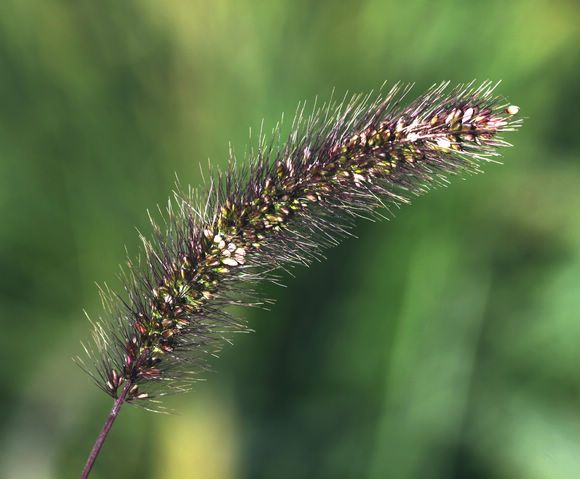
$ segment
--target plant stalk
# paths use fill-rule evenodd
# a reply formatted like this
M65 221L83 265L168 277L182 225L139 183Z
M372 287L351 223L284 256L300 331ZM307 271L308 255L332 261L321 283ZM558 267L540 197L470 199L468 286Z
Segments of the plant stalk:
M126 398L128 392L132 385L128 380L121 392L115 401L111 411L104 424L102 429L99 434L91 451L80 477L80 479L86 479L89 475L92 469L96 459L119 412Z

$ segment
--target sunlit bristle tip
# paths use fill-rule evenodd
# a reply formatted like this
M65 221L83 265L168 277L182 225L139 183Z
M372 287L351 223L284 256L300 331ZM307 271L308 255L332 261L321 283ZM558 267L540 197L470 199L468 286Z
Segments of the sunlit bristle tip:
M520 109L520 107L516 105L509 105L505 110L507 114L511 115L515 115L519 113Z

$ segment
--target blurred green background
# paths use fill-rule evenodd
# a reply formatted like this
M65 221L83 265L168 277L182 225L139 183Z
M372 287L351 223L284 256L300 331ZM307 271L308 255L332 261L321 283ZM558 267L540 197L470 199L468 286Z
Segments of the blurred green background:
M2 0L0 7L0 368L0 478L77 478L111 403L71 361L90 330L82 309L97 317L101 309L94 281L118 285L115 278L126 248L138 251L136 228L149 231L146 210L166 201L177 173L184 184L200 185L199 164L225 162L229 140L243 154L250 127L273 126L282 113L292 114L299 100L327 97L334 86L337 92L375 90L384 80L416 82L415 94L439 80L503 79L498 91L520 106L527 120L521 132L508 136L515 148L505 151L504 166L488 165L487 174L471 177L415 201L391 222L359 224L358 238L328 252L328 262L297 270L284 289L267 285L268 295L279 300L271 312L244 311L256 334L243 335L215 361L215 371L193 392L167 401L179 414L165 417L126 407L115 425L92 478L290 479L393 478L580 478L580 260L579 9L576 1L395 1L107 0Z

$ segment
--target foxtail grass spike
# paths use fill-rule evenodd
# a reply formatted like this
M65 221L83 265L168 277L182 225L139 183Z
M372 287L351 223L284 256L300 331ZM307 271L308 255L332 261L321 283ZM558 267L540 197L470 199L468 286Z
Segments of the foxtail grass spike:
M447 184L449 175L466 172L479 172L481 166L498 156L498 149L508 145L499 134L519 128L518 108L493 93L496 85L487 82L479 86L472 83L448 90L448 83L436 85L406 106L401 105L411 87L398 85L385 94L352 97L341 102L330 102L306 115L305 106L300 106L286 140L278 127L269 141L262 135L239 166L231 153L229 171L214 175L203 198L193 190L178 189L163 212L161 226L152 220L154 233L150 239L142 237L143 254L125 268L123 294L114 294L105 288L101 291L108 316L94 323L92 346L85 347L91 361L80 360L101 389L115 399L159 410L158 398L168 393L187 390L207 367L207 358L216 354L235 332L248 331L246 324L232 314L230 306L263 304L258 285L265 281L278 282L281 270L322 258L324 248L334 245L351 230L356 218L382 216L435 186Z

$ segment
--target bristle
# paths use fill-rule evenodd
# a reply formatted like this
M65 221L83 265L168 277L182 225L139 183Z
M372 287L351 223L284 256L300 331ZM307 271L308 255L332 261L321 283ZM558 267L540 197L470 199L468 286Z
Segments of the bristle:
M278 272L296 264L306 265L322 256L324 248L336 245L350 230L356 217L374 218L447 181L446 176L461 172L478 172L482 163L496 157L498 147L508 146L497 134L516 129L522 121L512 118L520 109L493 94L494 86L487 82L480 86L465 85L446 93L447 84L436 85L403 109L400 104L410 87L397 86L372 102L368 96L322 106L305 118L304 105L298 108L288 140L281 141L278 129L269 143L262 134L243 165L237 167L233 154L228 171L209 179L208 194L201 200L195 191L177 191L163 215L163 228L153 222L153 239L142 237L144 256L140 261L128 263L124 295L104 294L110 319L96 325L94 334L96 373L92 375L106 393L116 398L121 384L131 383L126 400L136 402L150 400L173 391L185 391L206 367L206 356L216 354L232 332L248 332L244 322L232 316L229 305L257 306L263 302L257 289L261 281L279 282Z

